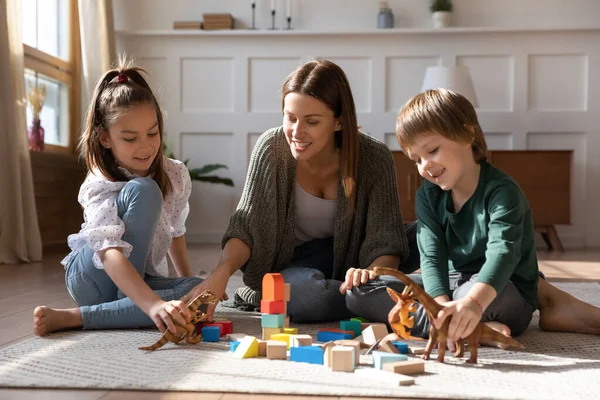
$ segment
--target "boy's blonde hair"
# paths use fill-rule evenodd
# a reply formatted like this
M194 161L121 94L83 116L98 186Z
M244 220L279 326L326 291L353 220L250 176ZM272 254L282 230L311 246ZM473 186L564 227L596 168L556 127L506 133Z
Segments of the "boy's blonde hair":
M401 147L405 149L411 147L415 142L417 138L425 135L438 134L450 140L462 142L472 142L473 157L478 164L487 160L487 145L473 105L463 95L444 89L436 89L428 90L413 97L403 106L399 112L396 123L396 136Z

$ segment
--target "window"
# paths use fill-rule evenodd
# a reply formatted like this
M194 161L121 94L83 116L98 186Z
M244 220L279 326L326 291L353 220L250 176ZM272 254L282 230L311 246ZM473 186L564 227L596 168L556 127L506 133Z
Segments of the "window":
M41 124L45 132L44 137L45 147L48 151L70 153L74 152L80 126L80 68L79 29L77 0L22 0L22 32L25 60L25 90L28 91L37 85L44 85L46 94L40 117ZM27 106L27 122L29 128L32 124L33 116L31 108Z

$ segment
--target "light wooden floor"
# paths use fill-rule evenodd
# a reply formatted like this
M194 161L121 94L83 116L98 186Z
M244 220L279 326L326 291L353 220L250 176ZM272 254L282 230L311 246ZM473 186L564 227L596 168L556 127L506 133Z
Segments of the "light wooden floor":
M0 347L28 338L32 336L32 312L35 306L43 304L53 307L66 308L75 305L68 294L64 282L64 269L59 263L64 254L47 254L42 263L11 265L0 265ZM136 391L94 390L52 390L4 389L0 388L0 399L64 399L93 400L126 399L130 400L155 399L184 400L188 399L223 400L238 400L245 399L256 400L285 398L280 395L253 395L225 393L140 392ZM561 253L539 253L540 267L549 280L600 281L600 249ZM206 275L214 268L219 257L219 249L217 245L194 245L189 248L190 259L194 268ZM350 397L324 396L285 396L286 399L306 400L325 399L339 399L350 400Z

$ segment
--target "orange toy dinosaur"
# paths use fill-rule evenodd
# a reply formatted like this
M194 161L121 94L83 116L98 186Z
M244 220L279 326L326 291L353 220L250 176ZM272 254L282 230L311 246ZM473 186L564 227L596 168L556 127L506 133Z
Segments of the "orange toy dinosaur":
M374 276L385 275L394 276L406 285L402 295L388 288L388 292L397 304L392 310L388 317L392 329L401 337L414 325L414 320L403 315L409 308L414 299L418 300L425 309L431 322L444 307L438 303L419 286L403 273L397 270L381 267L374 267ZM470 355L468 363L477 363L477 350L480 341L493 342L500 346L510 346L520 348L525 348L522 344L512 338L492 329L480 322L472 333L467 338L456 341L456 348L455 357L462 357L464 353L464 341L468 344ZM430 323L429 339L422 358L427 360L437 341L438 347L438 353L437 362L444 362L447 343L447 332L452 317L447 317L439 330Z
M165 345L166 343L171 342L177 344L185 339L187 343L192 344L199 343L203 337L196 332L195 326L198 322L205 321L207 316L200 308L201 305L206 304L214 304L217 300L214 294L208 290L203 292L192 300L187 306L191 313L192 317L191 321L183 326L176 323L177 332L175 334L168 330L167 330L157 342L151 346L138 348L141 350L153 351Z

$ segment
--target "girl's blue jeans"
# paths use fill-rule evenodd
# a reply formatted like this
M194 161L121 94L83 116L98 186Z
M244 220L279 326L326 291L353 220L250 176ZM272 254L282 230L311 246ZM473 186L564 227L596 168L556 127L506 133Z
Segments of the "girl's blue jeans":
M149 178L136 178L127 183L117 197L118 214L126 226L122 239L134 246L128 260L150 288L154 290L163 300L167 301L179 299L203 280L196 277L170 278L158 277L145 274L145 266L162 209L162 194L156 182ZM81 310L84 329L138 328L155 325L150 317L123 294L104 270L95 267L92 260L93 250L87 245L72 257L68 265L65 278L68 291Z

